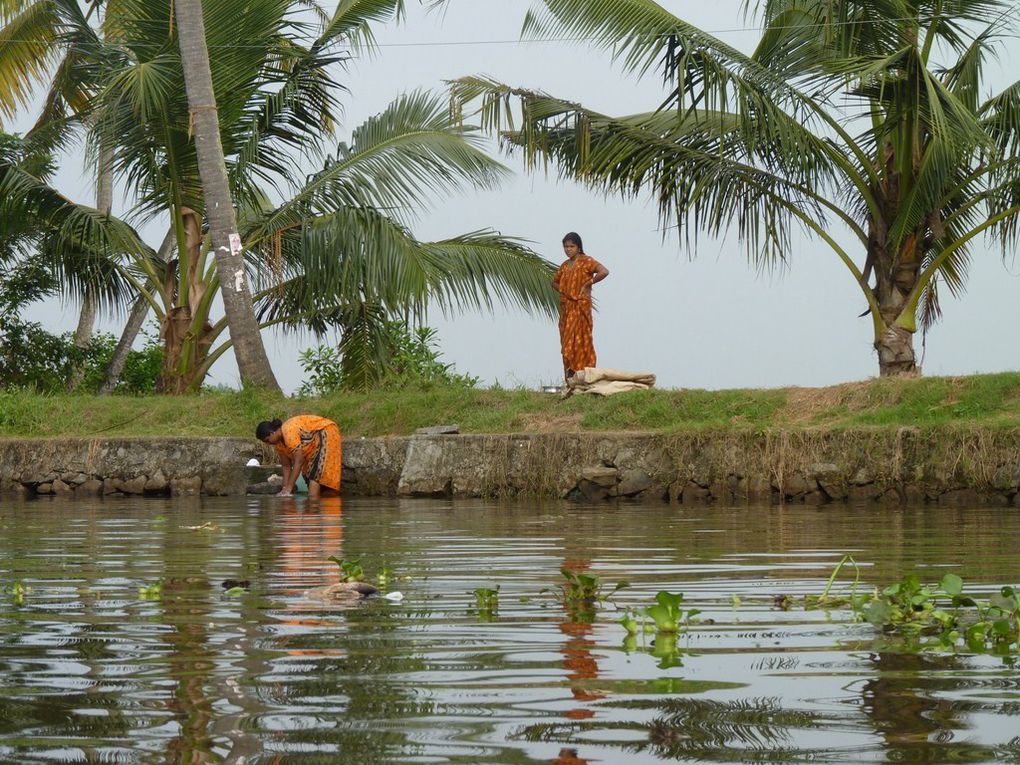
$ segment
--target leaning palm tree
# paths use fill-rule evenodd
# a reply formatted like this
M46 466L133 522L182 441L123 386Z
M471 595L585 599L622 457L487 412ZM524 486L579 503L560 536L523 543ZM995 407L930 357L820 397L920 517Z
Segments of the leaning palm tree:
M402 11L401 0L342 0L332 15L321 15L319 28L297 14L292 0L205 0L203 7L211 74L230 194L236 209L243 264L229 273L230 285L252 283L265 325L293 327L332 321L349 339L368 326L370 338L388 317L422 316L427 304L451 308L510 301L538 311L554 311L548 264L513 239L483 231L434 243L418 241L410 231L416 217L438 197L461 189L494 187L507 171L481 151L477 132L451 119L446 104L433 95L409 94L352 134L351 142L332 150L342 88L335 79L337 64L371 40L370 22L387 20ZM93 107L95 127L114 137L114 166L133 198L132 220L167 219L177 252L131 259L122 271L155 311L164 338L165 360L162 389L176 392L196 388L232 341L222 339L227 320L212 320L213 299L223 282L215 263L219 246L206 226L212 212L192 131L195 124L182 82L184 66L169 5L151 0L108 0L104 31L113 51L101 61L103 88ZM307 158L321 156L320 169L308 175Z
M241 253L241 245L222 145L203 17L202 0L175 0L179 44L190 118L194 126L194 140L204 202L209 220L210 235L226 320L238 365L242 383L279 391L279 387L271 368L256 318Z
M982 233L995 236L1004 249L1016 243L1020 193L1020 82L984 100L986 63L1000 45L1016 42L1014 3L1009 0L763 0L756 7L762 18L762 40L748 56L670 13L651 0L544 0L544 10L529 14L524 26L528 35L574 35L606 50L628 71L644 74L659 68L665 84L662 102L654 111L624 116L603 115L570 101L476 77L462 79L452 86L456 109L480 99L484 125L502 131L507 148L522 151L530 164L551 159L563 175L601 191L654 197L663 223L685 238L736 231L756 265L771 265L788 257L793 230L801 227L827 246L859 286L872 322L881 376L917 373L913 335L940 317L939 288L943 284L955 295L962 291L974 242ZM857 251L842 246L832 226L848 231L858 243Z

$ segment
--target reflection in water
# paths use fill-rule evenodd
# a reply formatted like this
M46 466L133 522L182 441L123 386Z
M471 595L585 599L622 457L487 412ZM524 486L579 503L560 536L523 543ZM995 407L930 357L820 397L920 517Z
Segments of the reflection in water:
M0 516L0 762L380 763L521 763L798 762L1017 762L1020 682L1010 662L991 656L916 654L886 644L844 614L774 610L774 595L818 593L842 553L852 551L867 585L885 584L914 569L932 581L951 569L983 587L1020 581L1020 516L995 510L921 510L631 507L353 500L269 498L249 501L107 500L90 504L44 500L4 504ZM553 605L538 592L561 580L561 566L633 585L614 597L621 607L640 611L662 590L681 592L705 619L678 643L639 636L629 653L612 609ZM306 600L306 589L339 580L330 556L361 560L369 576L391 567L406 598L400 605L377 599L341 608ZM487 621L472 612L474 588L500 586L499 614ZM222 581L250 580L250 590L225 595Z
M562 649L564 658L563 665L567 672L573 699L586 704L564 711L564 717L574 720L582 720L592 718L596 712L586 703L606 698L604 694L593 689L593 681L599 679L599 669L596 655L593 650L597 644L591 639L596 612L594 604L564 601L565 618L558 628L567 638ZM585 573L592 567L589 559L568 557L563 562L562 569Z
M956 716L964 710L949 697L939 695L945 681L932 683L933 687L920 687L917 677L947 677L966 670L960 658L951 655L914 654L879 651L869 655L868 660L874 670L874 675L862 684L863 710L874 722L876 733L883 738L889 759L901 762L968 762L967 752L975 749L969 744L960 745L956 740L956 731L965 731L967 726Z

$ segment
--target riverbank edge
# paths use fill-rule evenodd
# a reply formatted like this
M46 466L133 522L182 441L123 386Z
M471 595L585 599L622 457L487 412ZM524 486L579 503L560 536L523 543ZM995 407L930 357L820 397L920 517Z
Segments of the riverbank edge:
M524 496L574 499L595 502L618 498L691 504L710 502L873 502L912 504L1020 506L1020 429L888 428L883 429L656 433L571 433L431 435L346 439L343 450L345 496L505 497ZM260 472L243 467L253 457L270 466L274 455L253 439L205 437L0 439L0 494L86 497L121 495L238 495L275 490Z

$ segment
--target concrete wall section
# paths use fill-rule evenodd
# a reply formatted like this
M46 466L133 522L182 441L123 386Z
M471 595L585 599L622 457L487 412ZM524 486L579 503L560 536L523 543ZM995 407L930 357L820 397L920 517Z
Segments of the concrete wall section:
M909 503L1020 505L1020 430L928 430L906 428L849 431L733 432L670 434L601 433L436 435L344 440L344 494L380 496L543 496L598 501L620 497L685 503L750 501L823 503L849 501ZM270 493L275 488L243 467L252 456L272 465L273 453L253 440L222 438L0 440L0 491L47 494L241 494L257 490Z

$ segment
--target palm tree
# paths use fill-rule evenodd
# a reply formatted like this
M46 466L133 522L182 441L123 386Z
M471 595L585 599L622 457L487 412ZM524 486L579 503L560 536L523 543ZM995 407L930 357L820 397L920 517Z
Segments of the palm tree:
M255 315L241 254L240 241L220 134L219 122L206 41L201 0L175 0L179 43L190 116L194 125L194 139L205 207L209 219L211 239L226 317L242 383L279 391L279 386L272 372Z
M570 101L476 77L461 79L452 88L458 110L480 98L484 125L500 130L509 150L522 150L530 165L551 158L563 175L599 190L633 196L649 194L657 201L661 220L683 239L736 230L753 263L769 266L786 258L794 228L806 229L838 257L861 290L872 322L881 375L917 373L913 334L940 317L939 286L944 283L955 296L963 289L973 241L982 234L994 235L1005 250L1016 242L1020 195L1020 82L983 101L985 63L1003 41L1016 39L1011 0L763 0L760 4L762 37L754 53L746 55L668 12L651 0L544 0L544 11L529 14L524 27L529 35L574 35L610 52L626 71L644 74L659 68L666 84L662 105L650 112L616 117L598 113ZM830 227L833 223L850 232L859 243L857 254L841 246ZM521 111L519 127L513 121L515 103Z
M340 328L353 379L369 380L380 356L370 346L389 318L421 319L428 304L449 310L511 301L531 310L554 312L556 298L549 285L550 266L513 238L480 231L432 243L416 240L410 227L438 196L467 188L492 188L508 171L481 151L478 132L452 119L443 98L417 93L398 98L388 109L353 132L351 142L329 148L343 90L330 71L347 56L339 47L357 50L371 41L370 22L390 19L403 9L399 0L343 0L311 36L307 21L298 21L291 0L205 0L203 12L222 144L244 257L243 280L251 282L263 326ZM109 54L101 61L103 89L94 104L94 128L114 137L114 167L134 199L133 220L168 217L175 244L161 258L148 247L120 270L157 314L165 342L164 390L194 390L231 341L220 342L227 322L211 320L212 300L220 285L213 244L203 221L206 202L181 73L183 66L169 7L151 0L109 0L105 18ZM20 175L19 183L56 202L60 195L37 180ZM93 220L87 209L64 202L52 210ZM0 213L17 210L16 195L0 196ZM307 176L306 157L322 157L319 170ZM121 222L111 217L104 220L115 235Z
M28 104L40 83L46 84L43 110L38 122L28 135L29 141L42 151L52 150L67 142L75 128L87 122L90 105L100 86L96 79L97 65L104 52L100 24L101 3L94 0L32 0L28 2L0 0L0 90L0 116L12 116L18 108ZM96 287L86 272L81 295L82 305L74 343L83 348L90 340L98 306ZM107 213L112 209L113 191L110 149L102 145L96 152L96 209Z

